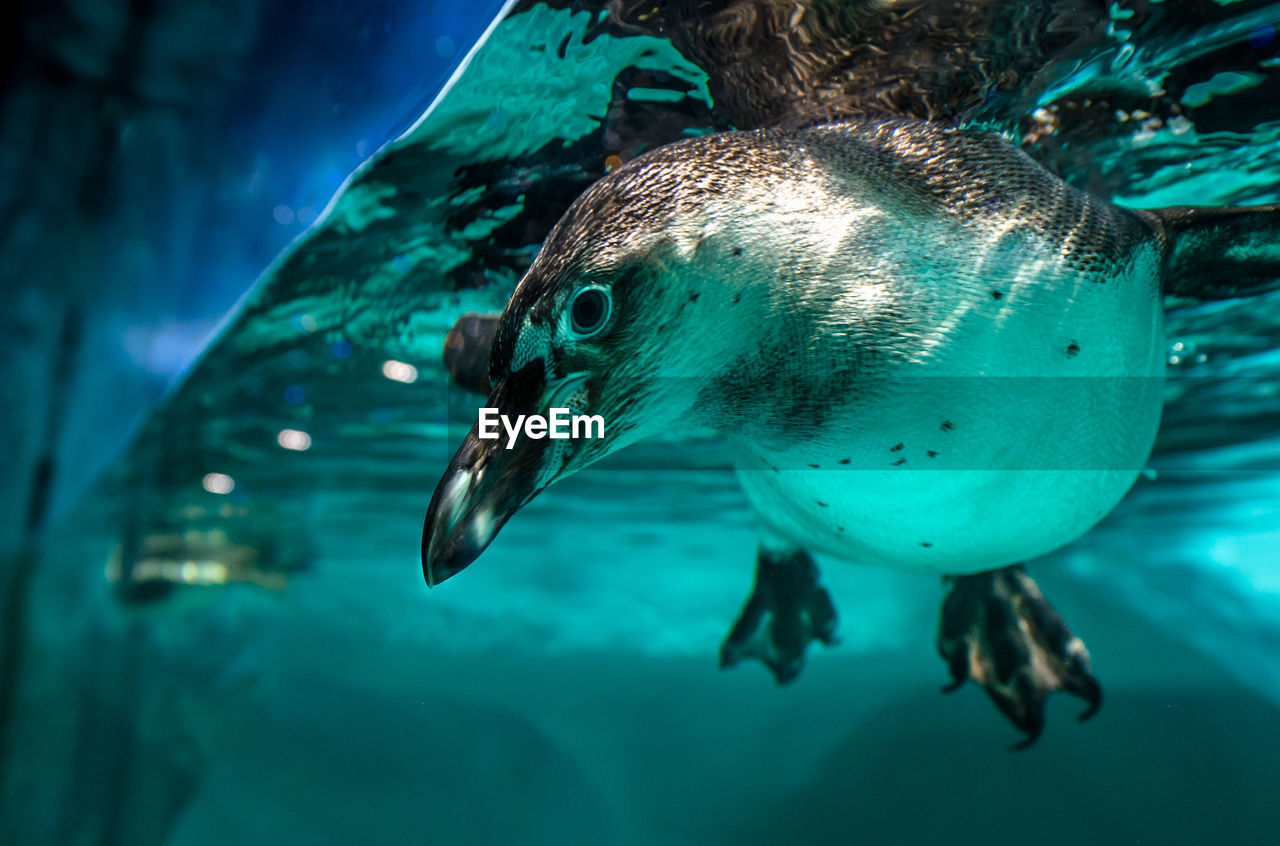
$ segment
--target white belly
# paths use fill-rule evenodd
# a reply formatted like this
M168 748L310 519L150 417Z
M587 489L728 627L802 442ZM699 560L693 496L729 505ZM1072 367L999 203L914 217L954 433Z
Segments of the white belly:
M1116 505L1137 477L1134 470L964 470L956 471L847 471L840 480L815 478L823 471L783 471L772 478L756 470L740 474L744 485L768 528L802 547L856 562L901 569L914 569L956 574L979 572L1040 557L1084 534Z
M765 525L797 545L866 564L954 573L978 572L1040 556L1081 536L1119 502L1147 461L1159 422L1165 349L1155 253L1136 259L1128 275L1102 283L1072 278L1055 268L1020 265L1012 276L961 287L937 308L936 331L910 341L924 350L812 439L779 450L744 441L738 475Z

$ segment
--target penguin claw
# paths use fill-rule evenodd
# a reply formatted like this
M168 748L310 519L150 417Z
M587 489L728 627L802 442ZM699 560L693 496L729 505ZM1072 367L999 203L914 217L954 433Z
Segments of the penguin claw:
M1060 689L1085 700L1089 707L1077 718L1082 722L1096 714L1102 703L1102 689L1091 670L1089 655L1082 641L1074 635L1019 565L976 575L949 578L952 587L942 607L937 646L953 677L942 692L952 692L971 679L984 688L995 705L1026 738L1012 747L1017 751L1032 746L1043 731L1045 705L1049 694Z
M720 649L720 668L729 668L746 658L759 659L771 672L779 685L784 685L795 679L803 668L805 652L810 641L816 640L830 647L839 642L835 634L837 615L829 593L818 582L818 568L811 556L802 551L780 556L762 548L759 552L755 585L743 608Z

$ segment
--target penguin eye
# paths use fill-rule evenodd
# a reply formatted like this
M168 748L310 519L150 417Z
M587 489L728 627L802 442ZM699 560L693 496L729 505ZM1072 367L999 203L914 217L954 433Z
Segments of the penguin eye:
M571 328L574 334L580 338L590 337L601 331L606 324L610 315L612 303L609 293L603 288L592 286L581 289L574 297L570 308Z

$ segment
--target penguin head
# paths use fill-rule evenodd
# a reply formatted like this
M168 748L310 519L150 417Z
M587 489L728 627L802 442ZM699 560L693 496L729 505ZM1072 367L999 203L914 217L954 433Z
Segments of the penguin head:
M550 484L641 438L679 424L694 408L727 349L740 347L758 321L734 322L745 288L731 271L742 262L743 250L731 235L732 180L705 178L721 157L678 144L635 161L599 181L570 207L513 293L500 320L490 355L490 395L486 404L509 422L566 409L570 438L531 437L522 431L512 445L502 426L496 439L483 437L479 423L467 436L435 491L423 529L423 567L428 584L436 584L469 564L482 552L508 518Z

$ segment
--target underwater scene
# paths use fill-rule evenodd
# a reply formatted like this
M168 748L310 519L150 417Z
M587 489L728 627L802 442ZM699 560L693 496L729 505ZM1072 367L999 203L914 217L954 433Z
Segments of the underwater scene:
M1280 830L1280 3L1251 0L488 0L482 1L87 0L19 5L7 28L0 130L6 480L0 494L0 844L203 844L1278 844Z

